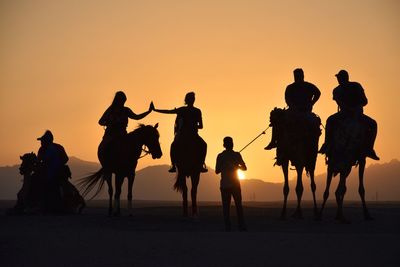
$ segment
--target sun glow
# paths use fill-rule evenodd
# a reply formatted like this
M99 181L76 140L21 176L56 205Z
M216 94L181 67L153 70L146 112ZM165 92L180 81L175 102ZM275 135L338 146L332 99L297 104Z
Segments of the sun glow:
M240 170L237 170L237 172L239 180L241 180L245 179L245 174L242 170L238 169Z

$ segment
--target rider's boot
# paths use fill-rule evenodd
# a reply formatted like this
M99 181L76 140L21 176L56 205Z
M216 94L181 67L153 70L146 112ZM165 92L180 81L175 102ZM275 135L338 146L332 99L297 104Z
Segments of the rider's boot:
M208 172L208 168L207 170L206 166L204 162L201 170L202 173Z
M380 160L381 159L377 156L375 151L373 150L375 149L371 149L367 152L366 156L372 159L376 160Z
M319 151L317 152L321 154L326 154L328 145L326 144L328 143L324 143L321 147Z
M168 171L168 172L173 173L177 172L176 171L176 167L175 164L172 164L172 165Z
M276 127L273 127L272 130L272 135L270 143L263 149L267 150L270 150L274 148L277 148L277 131Z
M271 141L264 149L266 150L270 150L277 147L277 145L275 141Z

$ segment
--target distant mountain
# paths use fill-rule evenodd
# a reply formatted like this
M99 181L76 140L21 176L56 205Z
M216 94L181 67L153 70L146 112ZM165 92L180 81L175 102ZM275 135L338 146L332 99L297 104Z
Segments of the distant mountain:
M137 171L134 186L134 199L149 200L180 200L180 195L172 189L175 177L175 175L167 172L169 166L165 165L156 165L147 167ZM387 201L400 201L400 196L399 192L400 184L400 162L396 159L388 163L371 165L366 169L365 178L366 197L369 201L374 200ZM270 183L257 179L246 179L241 181L243 199L246 201L279 201L283 198L282 193L283 183ZM15 199L17 193L21 186L21 182L22 178L18 171L19 165L14 166L0 167L0 199ZM219 184L220 177L210 168L208 172L201 175L201 179L198 191L198 200L203 201L216 201L220 200ZM75 184L78 179L96 171L101 167L98 163L84 161L71 156L69 163L73 176L73 181ZM352 173L348 178L347 184L348 190L345 196L346 200L358 200L358 169L354 169ZM315 176L317 187L317 199L321 200L325 186L326 174ZM303 199L308 200L312 199L310 188L309 178L304 175L303 179L304 189ZM295 179L290 180L290 192L289 199L295 199ZM334 192L336 188L339 177L335 177L332 183L330 199L334 199ZM105 188L97 198L108 198ZM126 200L126 184L125 182L122 198ZM189 179L187 179L189 189L191 185ZM295 172L291 172L292 178Z

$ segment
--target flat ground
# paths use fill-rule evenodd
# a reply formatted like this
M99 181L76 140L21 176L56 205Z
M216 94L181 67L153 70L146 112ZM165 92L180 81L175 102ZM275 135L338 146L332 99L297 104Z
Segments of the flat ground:
M370 211L375 220L371 221L363 221L360 204L345 202L345 214L352 224L339 224L334 221L335 209L333 203L329 203L322 221L313 221L310 203L304 205L304 220L290 219L283 221L279 220L281 203L244 203L248 232L239 232L235 231L236 221L234 206L232 212L233 232L224 232L221 207L219 203L200 203L200 217L196 220L182 220L180 203L139 201L134 201L134 216L127 216L124 209L122 217L106 217L106 201L91 201L82 215L40 215L6 216L5 211L14 204L9 201L0 201L0 266L7 266L400 266L400 203L369 203ZM293 212L294 203L289 204L289 213Z

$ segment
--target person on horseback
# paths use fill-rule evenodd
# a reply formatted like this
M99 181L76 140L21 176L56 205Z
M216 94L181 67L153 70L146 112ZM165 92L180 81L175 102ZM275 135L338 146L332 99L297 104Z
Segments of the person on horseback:
M101 117L98 123L105 128L105 132L99 150L108 149L111 142L125 136L127 133L128 120L130 119L139 120L147 116L151 112L153 107L151 102L148 111L144 112L140 114L136 114L128 107L124 106L127 99L126 94L122 91L117 91L111 105L109 106Z
M286 87L285 94L285 100L288 106L288 114L301 114L306 118L309 123L311 127L315 125L315 117L312 113L312 109L314 105L319 99L321 94L319 89L315 85L304 80L304 73L301 68L297 68L293 71L294 75L294 82ZM277 141L279 137L278 127L276 127L271 121L272 131L272 135L270 143L263 149L270 150L277 147Z
M333 91L333 99L338 103L339 111L328 118L326 124L325 141L320 150L319 153L326 154L328 151L333 138L333 132L337 128L336 123L344 118L352 117L362 121L362 122L366 127L367 131L366 146L366 156L378 161L379 158L374 150L374 145L377 133L377 122L363 113L363 107L367 105L368 101L363 88L360 83L349 81L349 73L345 70L341 70L335 75L339 84Z
M128 134L126 129L128 124L128 119L140 120L148 115L152 110L152 103L147 111L140 114L136 114L129 108L124 106L127 99L126 94L122 91L117 91L112 103L107 109L102 116L99 121L99 125L106 127L105 132L103 139L118 137Z
M231 197L233 197L237 211L238 223L240 231L246 231L243 213L242 200L240 183L237 172L239 170L247 170L246 165L240 153L233 150L233 140L230 136L223 138L223 145L225 149L224 151L220 153L217 157L215 170L216 174L221 173L220 187L223 209L223 213L226 231L231 231L230 214L230 209Z
M174 140L171 145L170 151L171 163L171 168L167 171L172 172L176 172L176 161L177 145L185 139L192 139L198 144L199 144L203 151L206 152L207 146L206 142L198 135L198 130L203 128L202 114L200 109L194 107L195 97L195 92L188 92L185 97L185 106L168 110L155 109L153 110L160 113L169 114L177 114L174 127L174 131L175 135ZM204 162L205 158L203 159L203 166L200 172L208 172ZM206 153L203 153L205 157Z
M41 146L38 151L38 158L40 173L44 175L46 188L45 189L45 203L48 210L53 211L61 211L62 207L62 202L60 190L60 186L63 179L67 179L71 176L68 166L66 165L69 159L67 154L63 146L59 144L53 142L53 135L51 131L47 130L42 137L36 138L41 141Z

